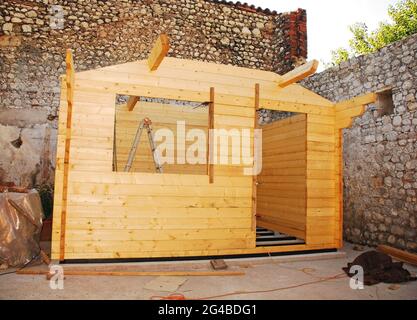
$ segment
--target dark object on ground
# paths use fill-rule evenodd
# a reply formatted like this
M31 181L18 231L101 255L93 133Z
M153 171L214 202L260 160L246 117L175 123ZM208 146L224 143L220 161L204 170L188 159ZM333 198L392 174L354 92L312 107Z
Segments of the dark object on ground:
M222 270L227 269L228 266L227 265L224 260L220 259L210 260L211 266L212 266L214 270Z
M355 275L355 273L350 273L351 266L362 266L364 273L364 285L373 285L381 282L388 283L399 283L417 280L417 277L412 277L408 270L404 269L402 262L393 262L392 258L388 255L377 251L368 251L358 256L352 263L348 263L347 267L343 268L347 275L351 277Z
M38 228L38 224L36 220L24 209L11 199L8 199L8 201L13 208L22 216L26 218L35 228ZM49 258L45 252L41 249L40 244L39 247L39 254L41 258L45 263L45 264L49 265L51 262ZM42 230L41 233L42 235Z
M42 227L43 212L38 192L31 190L26 193L6 192L0 194L0 264L6 264L10 267L19 267L24 266L31 262L39 255L39 238Z

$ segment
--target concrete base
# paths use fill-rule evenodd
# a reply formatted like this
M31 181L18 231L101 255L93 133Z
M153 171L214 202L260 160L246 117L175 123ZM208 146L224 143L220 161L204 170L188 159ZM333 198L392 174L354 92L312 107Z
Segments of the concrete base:
M301 284L314 282L330 277L343 274L342 268L362 252L353 251L351 244L346 244L344 250L340 252L299 256L292 256L225 260L230 270L245 271L245 276L221 277L187 277L187 281L176 292L181 293L187 298L201 298L239 291L256 291L292 287L297 287L265 293L234 294L224 297L223 299L337 299L417 299L417 281L399 285L381 284L360 290L352 290L349 285L349 278L342 276L340 278L306 285ZM52 290L44 276L35 276L11 274L0 277L0 299L149 299L153 296L166 296L170 293L144 289L144 285L157 277L81 276L69 276L64 279L64 290ZM188 261L184 262L159 262L116 264L65 265L64 268L111 270L127 270L168 271L193 270L197 271L210 270L209 261ZM406 265L410 272L416 274L417 268Z

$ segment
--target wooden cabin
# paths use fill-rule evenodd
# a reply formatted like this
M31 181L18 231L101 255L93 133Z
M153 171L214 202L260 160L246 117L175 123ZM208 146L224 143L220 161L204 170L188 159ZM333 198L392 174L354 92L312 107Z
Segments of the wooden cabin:
M285 75L233 66L165 57L168 46L164 37L160 37L147 60L133 62L82 72L74 72L71 53L67 52L67 73L62 79L53 223L52 258L60 260L125 259L246 255L336 249L342 247L342 169L341 130L350 126L354 117L363 114L366 105L375 101L375 94L370 94L336 104L304 88L296 82L314 72L317 67L315 60ZM191 164L181 161L164 165L162 173L156 172L146 135L142 135L130 172L123 171L140 121L146 117L151 118L154 132L161 128L169 128L179 140L187 134L177 127L178 121L185 122L186 130L198 129L208 133L210 129L249 130L249 154L253 165L256 146L262 146L262 170L255 175L247 175L248 161L238 163L229 157L227 163L213 163L209 161ZM295 115L262 127L257 126L256 110L260 108L290 112ZM207 138L206 160L211 159L215 150L213 139ZM192 143L188 138L176 150L176 161ZM280 241L257 241L265 233ZM117 103L117 97L127 97L127 103ZM255 128L262 131L261 139L253 133ZM172 101L188 102L176 106Z

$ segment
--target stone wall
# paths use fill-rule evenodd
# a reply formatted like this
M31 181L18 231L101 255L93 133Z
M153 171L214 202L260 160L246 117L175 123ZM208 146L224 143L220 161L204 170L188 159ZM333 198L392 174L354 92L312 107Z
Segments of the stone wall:
M59 75L64 73L64 56L66 48L73 48L77 70L81 71L146 58L153 42L159 33L167 32L171 40L170 56L216 62L285 73L305 60L307 55L306 14L304 10L282 14L244 5L221 1L195 0L81 0L75 1L25 0L8 0L0 2L0 183L10 181L19 185L30 186L43 183L53 183L59 95ZM345 239L357 243L372 245L386 243L417 252L417 96L417 36L413 36L370 55L357 58L303 81L305 86L334 101L338 101L392 86L395 109L392 114L382 116L376 105L369 106L364 116L355 120L353 127L344 131L344 203ZM263 124L289 115L284 113L262 111L260 120Z
M57 126L57 113L60 93L58 79L65 70L64 57L66 48L73 48L77 72L146 58L155 39L162 32L168 33L171 41L170 56L216 62L285 73L307 57L306 14L304 10L282 14L245 5L223 1L193 0L88 0L68 1L36 0L7 0L0 3L0 149L2 153L0 159L0 182L11 181L20 185L30 185L53 181ZM20 142L12 145L11 140Z
M417 252L417 76L417 34L402 41L393 44L373 54L352 59L338 66L304 80L303 85L334 101L339 101L369 92L381 90L387 87L392 87L394 107L392 114L381 116L380 105L370 105L363 116L355 120L352 128L344 130L344 235L346 240L367 245L387 244Z

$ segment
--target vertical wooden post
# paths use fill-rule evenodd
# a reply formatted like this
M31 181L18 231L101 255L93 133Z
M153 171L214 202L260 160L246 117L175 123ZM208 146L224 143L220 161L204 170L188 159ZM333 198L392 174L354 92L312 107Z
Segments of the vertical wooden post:
M260 104L260 86L257 82L257 84L255 84L255 91L254 112L254 123L253 132L254 132L253 145L254 169L255 167L255 156L256 152L255 147L255 130L256 130L258 126L257 115L257 111L259 110ZM257 175L253 175L252 180L252 231L256 231L256 225L257 203Z
M336 189L337 194L335 199L339 200L337 204L339 209L339 227L337 233L338 244L340 248L343 246L343 209L344 211L343 204L343 129L336 129L336 150L340 151L336 151L338 175L338 179Z
M214 150L214 134L212 130L214 129L214 107L215 91L214 87L211 87L210 90L209 114L208 116L209 118L208 128L209 130L208 144L207 165L208 172L209 178L209 182L211 185L214 181L214 166L213 162Z
M67 49L66 54L66 78L67 108L66 131L65 145L64 166L63 182L62 203L61 219L60 230L60 261L63 261L65 258L65 243L66 221L67 206L68 184L68 174L69 170L70 150L71 138L72 116L73 101L74 91L74 67L72 51L69 49Z

